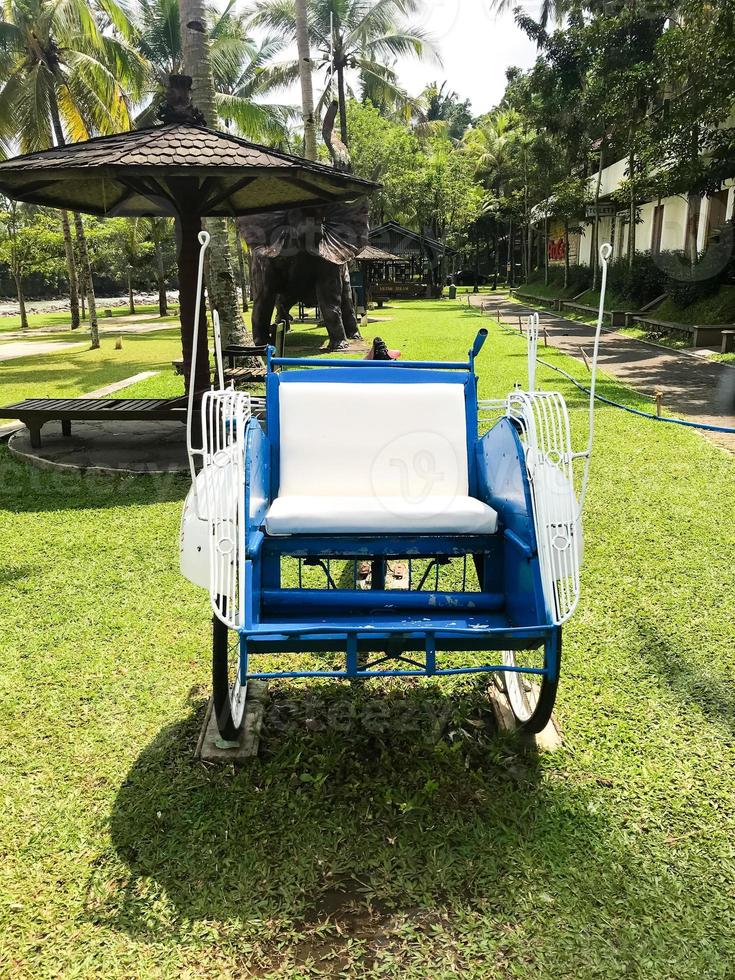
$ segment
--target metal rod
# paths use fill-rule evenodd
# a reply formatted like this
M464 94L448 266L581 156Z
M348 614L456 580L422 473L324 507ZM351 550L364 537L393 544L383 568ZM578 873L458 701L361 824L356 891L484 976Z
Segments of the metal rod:
M539 675L543 676L546 672L546 668L525 668L501 664L456 668L435 668L430 675L426 668L414 670L387 670L381 671L357 670L353 673L338 670L328 671L315 670L311 671L255 672L249 672L246 679L286 679L312 677L347 679L354 677L364 678L425 676L445 676L475 673L513 673Z
M379 368L397 369L416 368L432 368L440 370L469 370L471 366L469 362L410 361L394 361L390 362L376 361L317 358L292 358L270 357L270 364L275 366L290 367L312 366L317 367L346 367L362 369Z

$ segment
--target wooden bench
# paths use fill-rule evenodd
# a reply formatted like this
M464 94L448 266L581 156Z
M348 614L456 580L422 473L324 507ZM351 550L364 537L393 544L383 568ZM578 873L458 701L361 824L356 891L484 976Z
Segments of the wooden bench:
M719 347L722 342L722 332L735 328L734 324L719 324L693 325L670 322L638 315L633 317L633 323L638 325L654 333L663 334L671 334L691 340L691 347Z
M735 328L731 329L726 329L722 330L722 334L721 353L735 353Z
M71 421L175 421L186 422L186 397L163 399L121 399L57 398L31 398L0 408L0 418L19 419L29 429L31 446L35 448L41 448L41 429L48 421L60 421L63 435L67 437L71 436Z

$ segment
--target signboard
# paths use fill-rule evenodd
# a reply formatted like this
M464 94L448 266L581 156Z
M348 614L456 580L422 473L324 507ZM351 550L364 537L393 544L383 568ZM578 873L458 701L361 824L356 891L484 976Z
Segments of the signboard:
M600 218L611 217L616 213L616 206L611 203L600 203L598 206L598 214ZM595 215L595 209L594 204L588 204L586 208L586 217L589 218L594 219Z

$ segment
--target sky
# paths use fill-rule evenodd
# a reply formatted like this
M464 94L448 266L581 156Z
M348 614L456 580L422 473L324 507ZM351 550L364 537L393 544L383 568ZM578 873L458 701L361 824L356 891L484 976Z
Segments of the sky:
M492 0L424 0L424 14L411 18L431 34L441 57L441 66L431 59L422 61L409 57L401 59L396 66L400 84L413 96L418 95L428 83L447 81L447 89L456 91L462 100L470 98L473 115L480 115L495 106L502 97L506 86L505 71L510 66L530 67L536 59L536 47L515 24L511 10L499 16L489 12ZM282 90L263 99L270 102L299 101L299 90L296 84L285 95ZM539 0L526 0L522 7L532 15L538 15ZM295 56L295 46L281 54L283 61ZM355 77L350 80L354 86L359 80ZM315 80L315 90L322 80Z
M419 21L433 36L442 58L442 66L413 59L403 59L397 66L399 79L412 96L418 94L429 82L447 80L449 88L455 90L462 99L470 98L473 114L480 114L489 110L501 100L505 87L505 71L510 66L530 67L536 59L536 47L514 23L512 12L497 15L489 12L490 0L425 0L426 16ZM539 3L530 2L523 5L527 13L536 14Z

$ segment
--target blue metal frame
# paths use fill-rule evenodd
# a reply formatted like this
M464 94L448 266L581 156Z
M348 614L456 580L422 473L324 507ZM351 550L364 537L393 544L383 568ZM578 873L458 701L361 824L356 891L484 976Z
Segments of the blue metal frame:
M486 338L486 331L480 331L465 362L386 362L275 357L269 348L266 387L267 436L258 422L249 422L246 444L246 503L247 583L245 620L240 632L240 668L243 684L250 678L307 677L354 678L405 676L438 676L506 670L545 675L554 681L558 675L560 628L554 625L544 599L524 452L516 430L508 419L502 418L479 440L477 432L477 382L473 363ZM268 537L264 525L266 510L279 491L279 385L300 382L417 384L437 381L464 385L470 494L492 506L499 513L499 529L495 535L297 535ZM340 558L352 560L473 555L481 586L477 592L360 591L330 588L320 590L283 588L281 581L282 558ZM437 658L444 652L533 649L545 647L544 668L509 667L495 663L443 666ZM340 653L345 657L345 669L254 671L248 669L250 655L285 653L317 655Z

